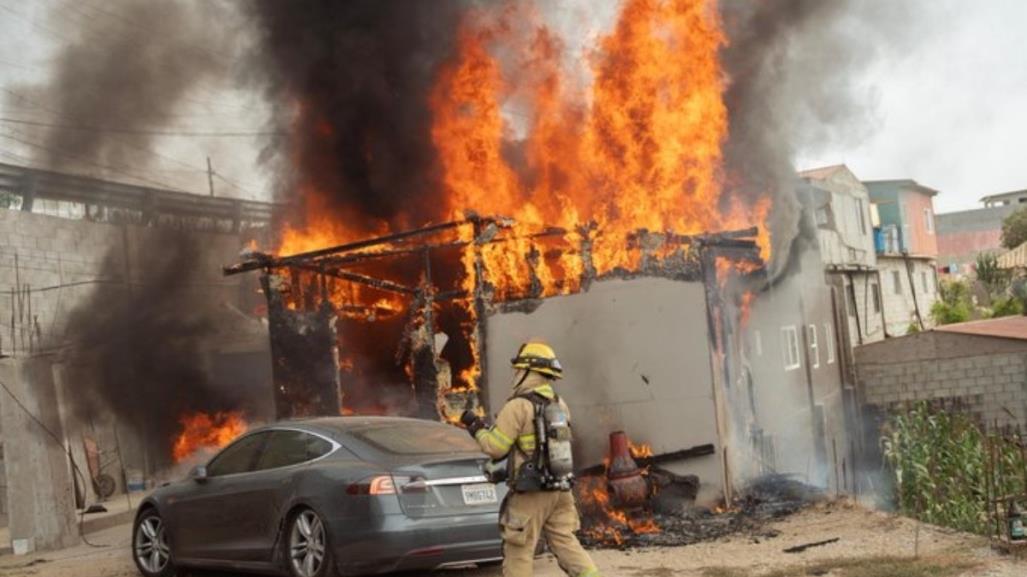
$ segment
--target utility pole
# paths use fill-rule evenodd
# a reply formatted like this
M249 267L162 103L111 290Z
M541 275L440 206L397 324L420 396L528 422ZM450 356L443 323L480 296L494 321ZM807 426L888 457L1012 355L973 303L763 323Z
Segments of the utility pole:
M208 170L207 170L209 189L210 196L213 197L215 196L214 192L213 181L213 173L211 161L210 157L208 155L207 160L207 164Z

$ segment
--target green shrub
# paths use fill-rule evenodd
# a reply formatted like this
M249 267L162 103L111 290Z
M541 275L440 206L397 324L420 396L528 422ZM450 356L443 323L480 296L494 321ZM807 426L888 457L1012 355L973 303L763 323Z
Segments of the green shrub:
M937 325L949 324L968 321L972 318L974 308L971 298L971 290L969 285L966 281L954 280L943 280L940 285L940 299L933 304L930 313L931 317Z
M950 304L942 300L935 302L932 306L930 313L932 318L937 325L942 325L963 322L970 320L971 314L971 307L966 303L961 303Z
M995 318L1008 316L1019 315L1023 315L1023 304L1021 300L1014 297L1002 297L994 301L991 312L991 318Z

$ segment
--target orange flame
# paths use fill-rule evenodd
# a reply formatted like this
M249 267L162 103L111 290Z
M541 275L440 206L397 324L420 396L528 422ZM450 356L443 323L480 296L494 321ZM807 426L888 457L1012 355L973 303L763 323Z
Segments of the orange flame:
M548 29L531 3L507 2L499 10L483 5L468 12L460 27L453 56L439 67L427 100L431 114L430 137L438 163L440 201L434 214L427 216L409 211L387 221L330 203L332 192L303 184L304 212L302 222L285 228L278 254L294 254L393 232L402 224L420 226L428 218L462 220L470 213L504 217L503 242L469 246L462 254L463 286L468 298L452 301L467 311L460 323L472 361L452 374L452 391L473 390L481 374L474 289L488 284L493 302L567 294L579 290L586 272L600 276L617 270L638 271L643 254L631 241L639 232L692 234L761 225L757 240L764 258L769 256L769 236L764 223L772 206L768 197L751 204L724 193L723 148L728 132L728 112L723 98L727 80L719 56L726 42L715 0L623 0L614 28L596 41L588 58L571 63L560 38ZM331 301L347 316L372 318L407 311L406 298L389 294L382 306L382 291L341 282L343 288L329 288ZM308 138L329 138L333 129L300 103L297 126L318 126ZM458 240L472 244L476 228L467 223L454 233ZM562 235L541 237L537 233L547 226L562 228ZM662 259L680 249L670 244L656 249Z
M589 520L583 532L591 538L604 543L622 544L627 533L635 535L657 533L661 531L649 512L642 512L636 516L618 509L612 504L606 476L592 476L578 479L576 490L579 504Z
M654 453L650 444L644 443L637 445L629 441L629 450L633 459L640 459L653 457Z
M183 429L173 442L172 451L172 458L175 463L179 463L202 449L221 449L249 428L240 411L209 413L200 412L185 414L178 419Z

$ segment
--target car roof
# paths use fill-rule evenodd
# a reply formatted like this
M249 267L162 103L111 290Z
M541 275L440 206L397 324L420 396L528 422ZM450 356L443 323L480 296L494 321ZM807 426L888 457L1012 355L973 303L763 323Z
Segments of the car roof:
M432 420L389 416L334 416L330 417L314 417L284 420L269 423L252 431L255 432L265 430L287 428L299 429L334 437L354 429L378 425L403 424L431 424L444 426L442 422Z

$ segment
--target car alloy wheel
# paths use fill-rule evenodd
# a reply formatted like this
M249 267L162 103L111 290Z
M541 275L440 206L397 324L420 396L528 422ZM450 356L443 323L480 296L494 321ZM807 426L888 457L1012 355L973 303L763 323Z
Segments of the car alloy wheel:
M160 517L154 513L146 516L138 523L134 537L134 556L139 567L148 575L162 575L170 562L170 549L165 528Z
M313 510L307 509L297 514L293 520L289 536L289 560L293 574L299 577L316 577L320 575L327 560L327 535L325 527L318 515Z

